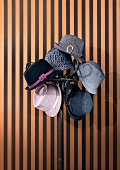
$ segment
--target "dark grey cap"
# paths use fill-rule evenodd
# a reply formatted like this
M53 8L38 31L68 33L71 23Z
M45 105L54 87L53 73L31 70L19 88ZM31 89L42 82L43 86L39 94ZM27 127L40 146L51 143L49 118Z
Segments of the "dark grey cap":
M64 52L59 50L59 49L54 48L49 51L47 53L45 57L45 60L56 70L60 70L64 71L62 70L67 70L71 68L74 68L74 64L73 63L70 55Z
M84 47L84 41L83 41L79 38L74 35L65 35L60 41L57 45L57 43L54 43L54 48L56 48L62 51L71 55L80 60L84 61L83 55Z
M66 91L67 93L70 89L71 93L68 95L66 95L66 105L67 111L71 118L72 117L74 120L78 121L84 118L85 115L90 112L93 106L93 104L92 99L89 93L85 91L80 90L80 89L77 85L73 84L69 84L66 89Z

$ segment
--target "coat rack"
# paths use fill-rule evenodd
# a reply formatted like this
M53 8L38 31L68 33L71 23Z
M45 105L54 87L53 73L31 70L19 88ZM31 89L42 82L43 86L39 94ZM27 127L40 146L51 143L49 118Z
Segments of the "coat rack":
M79 65L79 60L77 60L75 59L77 63L76 65L76 69L71 73L70 74L65 76L66 77L62 77L62 75L59 77L51 80L56 81L60 82L59 83L60 88L62 93L62 101L61 106L59 112L57 116L57 170L63 170L64 168L64 152L63 145L64 147L63 142L63 114L64 116L63 110L64 96L69 94L65 94L65 90L64 90L65 88L67 83L70 82L77 82L78 80L78 78L73 76L76 74L76 73L78 69Z

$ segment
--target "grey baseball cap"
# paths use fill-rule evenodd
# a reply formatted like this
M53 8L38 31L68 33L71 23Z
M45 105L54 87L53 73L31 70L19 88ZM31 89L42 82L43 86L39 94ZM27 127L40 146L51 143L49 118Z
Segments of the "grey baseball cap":
M59 50L60 49L53 48L49 51L48 51L45 57L45 60L56 70L67 70L71 68L74 68L74 64L73 63L70 55L64 52Z
M58 44L56 43L54 43L54 48L56 48L62 51L71 55L80 60L84 61L83 55L84 47L84 41L83 41L79 38L74 35L66 35L63 37L62 38Z
M93 61L87 61L89 62L85 62L79 65L79 69L77 70L77 74L83 85L86 89L86 90L92 94L96 94L96 91L98 87L104 79L105 77L103 72L99 65Z
M66 95L66 105L67 111L71 118L72 118L76 121L82 120L86 114L90 112L91 111L93 106L93 102L91 97L89 93L80 89L77 85L73 84L69 84L66 88L66 94L70 89L71 93L68 95Z

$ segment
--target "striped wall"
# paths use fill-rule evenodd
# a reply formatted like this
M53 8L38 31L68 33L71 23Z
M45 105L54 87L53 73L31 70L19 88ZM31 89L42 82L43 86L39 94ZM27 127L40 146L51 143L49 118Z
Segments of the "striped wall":
M57 170L57 117L53 118L48 117L42 112L34 109L32 102L33 91L31 92L25 91L26 83L22 76L25 69L25 65L27 61L35 61L44 57L47 51L53 47L54 42L58 42L64 34L74 34L76 35L85 41L85 56L86 60L93 60L100 65L105 73L105 79L97 90L97 94L93 96L94 106L90 114L86 115L85 119L79 122L74 122L66 113L64 104L64 116L63 120L64 128L64 170L120 170L120 83L120 0L0 0L0 79L0 94L1 98L0 103L0 170Z

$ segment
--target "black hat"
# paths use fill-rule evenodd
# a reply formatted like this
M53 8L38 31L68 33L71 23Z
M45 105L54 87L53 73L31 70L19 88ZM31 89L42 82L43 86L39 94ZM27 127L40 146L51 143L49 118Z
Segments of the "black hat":
M66 105L67 111L70 116L71 117L76 121L78 121L84 118L85 115L91 111L93 104L92 99L89 93L85 91L81 90L80 89L77 85L73 84L69 84L66 88L66 92L67 94L69 90L70 91L72 92L68 95L66 95Z
M54 43L54 48L56 48L64 52L74 56L76 59L80 59L80 60L84 61L83 55L84 47L84 41L83 41L79 38L74 35L65 35L65 37L64 35L58 44L56 43Z
M34 89L39 86L47 82L48 81L49 81L55 77L63 71L59 70L54 70L54 69L48 62L43 59L41 59L37 61L33 63L33 64L26 68L26 72L25 70L24 75L26 81L28 85L25 89L27 90L31 90Z

